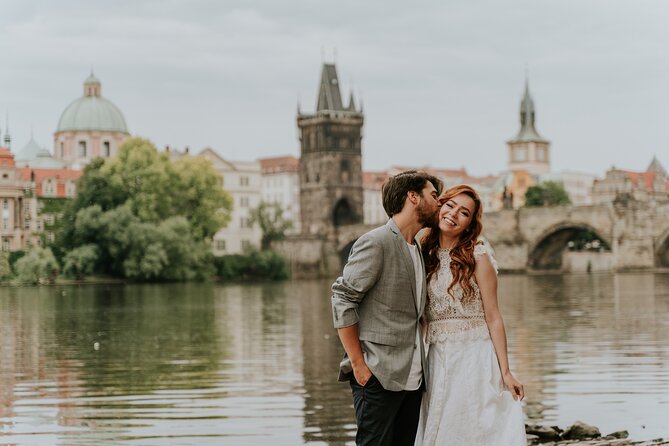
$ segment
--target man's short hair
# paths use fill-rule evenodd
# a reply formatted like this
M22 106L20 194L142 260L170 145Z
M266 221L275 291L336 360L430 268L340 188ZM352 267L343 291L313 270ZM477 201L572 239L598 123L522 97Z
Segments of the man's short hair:
M440 195L443 186L442 181L424 171L408 170L395 175L387 179L382 188L382 201L385 212L390 217L402 211L408 192L412 191L421 194L428 181L432 184Z

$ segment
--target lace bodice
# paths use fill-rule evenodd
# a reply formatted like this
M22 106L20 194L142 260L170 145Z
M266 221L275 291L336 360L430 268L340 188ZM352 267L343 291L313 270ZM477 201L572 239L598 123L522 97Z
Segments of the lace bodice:
M485 320L483 306L479 288L473 275L471 281L475 296L463 303L463 288L457 283L452 289L452 294L448 294L448 288L453 278L450 267L451 260L449 249L439 249L440 269L431 279L428 285L428 298L425 313L428 324L426 341L430 344L449 341L463 341L483 339L489 338L489 334ZM476 259L483 255L488 255L497 272L497 265L490 247L484 244L477 244L474 250L474 255Z

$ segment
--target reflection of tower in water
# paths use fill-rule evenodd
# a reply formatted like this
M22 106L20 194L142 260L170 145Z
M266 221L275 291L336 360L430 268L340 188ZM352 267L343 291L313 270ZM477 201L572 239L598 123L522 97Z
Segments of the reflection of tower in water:
M348 384L337 382L339 364L344 352L332 323L330 281L312 281L300 283L300 302L302 318L302 327L303 369L305 392L304 423L304 442L324 442L330 445L342 445L353 440L355 432L354 418L350 388Z

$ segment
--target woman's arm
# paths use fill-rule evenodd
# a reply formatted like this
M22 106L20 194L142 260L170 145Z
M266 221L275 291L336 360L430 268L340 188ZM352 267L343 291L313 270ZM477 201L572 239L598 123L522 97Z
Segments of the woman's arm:
M509 368L507 350L507 340L503 320L498 306L497 291L497 275L488 255L482 255L476 257L476 265L474 274L480 290L481 294L485 318L496 353L504 383L511 392L514 398L522 400L524 397L524 387L512 374Z

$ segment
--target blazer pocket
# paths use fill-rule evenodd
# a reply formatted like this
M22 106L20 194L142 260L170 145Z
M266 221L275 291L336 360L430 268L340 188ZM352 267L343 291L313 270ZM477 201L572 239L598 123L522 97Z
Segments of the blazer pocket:
M393 335L388 334L369 332L361 333L360 332L359 339L371 342L377 344L392 346L396 346L400 343L398 337Z

